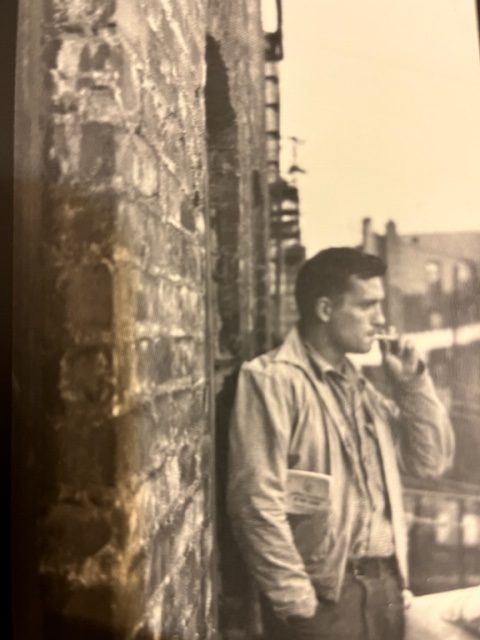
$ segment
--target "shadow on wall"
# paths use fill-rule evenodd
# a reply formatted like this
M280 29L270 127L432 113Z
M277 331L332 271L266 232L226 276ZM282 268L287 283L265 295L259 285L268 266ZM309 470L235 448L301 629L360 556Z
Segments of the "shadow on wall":
M243 200L255 228L254 245L256 268L253 283L256 300L255 331L250 334L242 328L242 286L240 270L240 247L242 234L240 204L245 195L241 193L241 176L238 121L231 99L228 73L219 43L209 35L206 48L207 75L205 92L209 183L210 260L212 267L212 315L215 368L216 507L218 575L218 607L220 635L224 639L252 637L253 628L252 613L253 594L249 576L235 541L226 508L226 492L228 472L228 453L229 425L242 356L264 347L267 331L267 313L264 303L268 297L265 274L266 266L260 258L265 255L264 206L261 177L258 171L251 172L251 202Z
M236 543L227 513L226 494L228 475L228 427L234 401L239 370L238 366L232 373L225 378L224 384L216 399L216 484L217 536L220 578L219 611L219 626L221 630L245 630L245 622L251 619L250 610L251 604L249 575Z

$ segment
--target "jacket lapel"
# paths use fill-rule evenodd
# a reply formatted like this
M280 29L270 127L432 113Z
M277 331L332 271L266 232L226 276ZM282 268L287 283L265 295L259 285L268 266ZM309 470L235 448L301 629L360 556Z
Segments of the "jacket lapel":
M310 381L316 391L320 404L326 411L339 437L344 453L356 476L357 482L362 483L361 476L358 466L357 458L350 428L329 385L320 379L315 373L310 362L296 327L290 331L275 357L276 360L287 362L301 368L304 373Z

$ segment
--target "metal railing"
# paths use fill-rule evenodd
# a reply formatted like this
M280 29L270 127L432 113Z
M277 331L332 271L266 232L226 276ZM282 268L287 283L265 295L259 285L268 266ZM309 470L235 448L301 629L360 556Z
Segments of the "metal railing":
M411 586L416 594L428 593L471 586L480 584L480 487L445 481L436 488L413 486L409 481L404 491L405 508L409 535Z

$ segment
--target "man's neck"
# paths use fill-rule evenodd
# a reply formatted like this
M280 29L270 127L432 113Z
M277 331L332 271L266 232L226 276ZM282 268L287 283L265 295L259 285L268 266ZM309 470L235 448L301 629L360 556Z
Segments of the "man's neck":
M299 330L302 337L319 355L336 369L340 372L345 362L345 353L341 352L332 344L330 339L320 327L315 327L313 328L300 326Z

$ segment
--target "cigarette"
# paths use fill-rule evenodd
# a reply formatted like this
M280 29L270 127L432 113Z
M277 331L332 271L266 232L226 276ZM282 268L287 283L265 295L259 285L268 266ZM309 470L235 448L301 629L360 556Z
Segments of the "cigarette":
M399 340L399 335L396 330L395 326L391 325L390 326L376 335L376 339L386 341L393 342Z
M382 334L378 334L374 337L379 340L393 342L398 341L399 337L398 335Z

